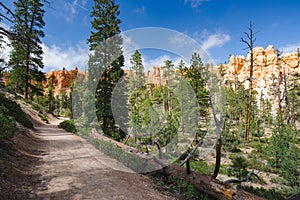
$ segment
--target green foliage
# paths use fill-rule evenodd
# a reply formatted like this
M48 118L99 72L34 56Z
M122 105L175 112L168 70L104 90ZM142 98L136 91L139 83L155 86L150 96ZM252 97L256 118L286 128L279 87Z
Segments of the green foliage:
M62 122L57 126L60 128L62 128L69 132L73 133L77 133L76 126L73 120L66 120Z
M280 125L280 121L278 124L273 130L273 133L270 139L265 152L264 152L267 157L268 163L273 167L278 169L280 175L287 181L287 185L296 188L300 189L300 179L299 181L300 173L299 165L300 163L300 149L295 146L296 142L297 131L289 125L283 124Z
M248 164L246 160L243 156L235 156L232 161L232 164L228 170L228 175L231 176L233 176L232 175L236 177L240 180L243 178L245 178L247 176L248 172L247 170Z
M4 105L0 105L0 141L3 141L1 140L6 139L12 136L16 129L16 123L13 117L9 116L9 111Z
M202 160L197 161L191 162L190 163L191 170L195 171L201 174L208 175L208 176L212 174L214 167L213 165L208 165L206 161Z
M22 110L20 106L15 102L6 98L3 94L0 94L0 106L4 106L8 110L7 114L12 117L18 122L24 126L28 128L29 128L33 129L33 125L31 121L27 118L27 116Z
M154 180L154 181L156 185L157 185L161 188L165 188L170 192L178 197L178 199L201 200L207 200L212 199L206 194L202 193L199 191L191 184L187 181L171 176L164 176L157 172L153 172L148 175Z
M40 113L38 115L41 119L43 121L47 123L49 123L48 119L47 118L44 114Z
M50 81L49 83L47 97L46 95L47 101L47 108L49 109L47 109L49 113L54 113L55 107L55 99L53 93L54 93L53 89L54 90L55 77L53 73L51 77L50 76Z
M256 195L267 199L278 200L283 200L285 199L282 195L281 193L274 189L268 190L267 190L263 188L255 188L251 186L250 187L248 186L243 186L240 188L246 191L250 192Z

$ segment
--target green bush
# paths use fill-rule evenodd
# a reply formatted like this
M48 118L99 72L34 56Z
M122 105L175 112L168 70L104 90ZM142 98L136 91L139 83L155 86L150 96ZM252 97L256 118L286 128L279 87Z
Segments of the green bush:
M47 123L49 123L48 119L47 118L44 114L40 113L38 115L41 119L43 121Z
M4 139L6 139L12 136L16 129L16 123L14 119L8 115L8 109L2 105L0 105L0 141Z
M26 114L22 111L21 107L15 102L6 98L3 94L0 94L0 106L4 106L8 110L6 114L7 114L6 117L10 116L12 117L18 122L24 126L28 128L34 129L33 124L29 119L28 119Z
M74 121L70 120L66 120L62 122L57 126L60 128L62 128L69 132L73 133L77 133L76 127Z

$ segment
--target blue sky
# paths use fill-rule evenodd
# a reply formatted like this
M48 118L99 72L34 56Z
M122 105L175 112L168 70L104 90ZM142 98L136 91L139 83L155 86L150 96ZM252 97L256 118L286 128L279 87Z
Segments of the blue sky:
M157 27L170 29L183 33L197 41L213 60L215 64L223 63L228 60L229 54L242 55L246 55L245 45L239 41L241 37L245 37L244 32L246 31L250 21L254 22L257 40L256 45L266 47L271 43L276 48L285 52L295 51L297 47L300 47L300 38L299 34L300 24L300 1L290 0L115 0L120 6L121 31L127 31L135 28L150 27ZM45 22L46 22L45 30L46 37L42 39L45 53L44 57L45 69L47 71L64 67L70 69L77 66L83 69L88 57L88 47L86 43L91 31L89 15L93 4L93 0L52 0L51 7L46 6ZM148 69L151 65L161 65L165 59L178 59L163 51L144 50L142 52L144 59L144 63ZM3 0L2 2L9 7L12 7L11 0ZM125 65L129 65L128 58Z

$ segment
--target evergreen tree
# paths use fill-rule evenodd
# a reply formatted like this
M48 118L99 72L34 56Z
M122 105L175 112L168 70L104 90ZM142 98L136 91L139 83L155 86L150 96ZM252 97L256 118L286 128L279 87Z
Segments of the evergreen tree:
M165 64L163 68L164 69L164 73L163 74L166 81L167 95L167 102L165 102L165 110L168 110L168 114L170 115L172 111L171 96L170 86L172 71L174 74L174 65L171 60L167 60L163 63Z
M201 118L204 119L206 118L208 112L209 102L207 96L208 98L208 92L206 88L206 85L204 73L204 68L205 68L202 62L202 60L199 54L195 52L192 56L191 61L190 59L191 67L179 68L180 72L183 76L189 83L192 88L193 89L197 99L196 101L193 101L198 104L193 107L189 108L190 113L193 112L192 116L194 116L194 127L198 128L197 134L195 139L197 142L198 138L197 135L201 134L200 131L200 124Z
M136 135L141 131L142 125L142 120L139 116L139 112L138 97L142 95L144 87L145 81L144 67L142 61L142 57L139 51L137 49L131 57L130 61L131 65L129 77L129 93L130 115L130 124L132 125L133 129L131 130L135 136L135 141L137 141ZM150 142L151 140L151 135L150 137Z
M137 49L131 57L130 61L131 65L132 65L131 70L133 73L134 77L134 81L132 81L136 84L132 87L137 87L135 86L142 87L145 83L145 78L144 67L142 61L142 57L139 51Z
M53 113L55 109L55 100L54 93L55 81L55 77L53 73L50 77L50 79L48 87L47 101L48 103L48 111L49 113Z
M44 78L44 74L40 70L44 66L42 61L42 57L43 51L42 52L41 42L40 38L45 36L43 30L45 23L43 19L45 11L44 12L43 5L44 7L43 1L39 0L19 0L14 2L15 10L15 18L13 27L14 31L22 36L21 41L11 40L13 49L10 56L9 64L12 68L10 80L18 92L24 92L24 98L28 100L29 92L36 94L40 94L42 89L38 85Z
M294 124L300 121L300 84L300 74L298 73L293 73L291 76L289 89L288 92L289 99L290 103L288 121L289 123Z
M96 101L96 113L104 134L118 140L124 137L123 133L119 131L114 119L111 107L111 100L114 87L118 81L123 75L124 71L120 68L124 65L124 59L121 47L122 43L122 39L120 35L120 30L119 26L121 22L118 17L120 13L119 9L119 5L112 0L95 0L90 16L92 17L92 29L91 35L88 41L90 49L93 53L90 57L89 62L89 76L90 84L97 84ZM102 74L98 84L92 81L98 80L98 75Z

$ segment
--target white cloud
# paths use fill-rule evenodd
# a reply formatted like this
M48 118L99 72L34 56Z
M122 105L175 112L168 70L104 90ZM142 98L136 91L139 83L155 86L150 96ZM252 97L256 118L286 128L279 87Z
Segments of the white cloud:
M153 66L158 66L163 67L165 65L165 61L167 60L171 60L175 67L177 67L181 59L180 57L172 57L168 55L164 54L165 55L162 55L153 59L148 59L147 57L143 57L143 62L145 70L146 71L151 70ZM185 62L187 66L189 65L185 60Z
M198 8L203 2L207 2L210 0L184 0L185 5L186 3L190 3L191 7L194 9Z
M201 46L204 51L208 51L210 49L214 47L219 47L223 46L226 42L230 41L230 35L222 33L217 33L210 35L203 41Z
M45 66L44 71L46 71L62 69L63 67L69 70L74 68L77 67L82 71L86 69L89 56L89 51L88 46L84 43L79 43L74 47L70 47L66 49L63 49L56 45L53 45L49 47L47 45L43 44L42 43L43 52L44 50L43 61Z
M62 48L56 45L54 45L50 46L50 47L43 43L41 45L44 52L43 57L44 67L43 71L47 71L56 70L62 69L63 67L69 70L73 69L77 67L82 71L86 69L87 69L87 64L89 56L89 51L88 46L84 43L79 43L74 47L70 47L66 49L62 49ZM9 62L9 56L11 51L11 47L7 45L9 41L7 37L4 37L4 41L3 46L0 50L1 57L4 58L5 62Z
M300 47L300 43L295 43L297 44L292 44L284 46L280 48L279 47L279 51L282 51L282 53L289 53L296 52L298 47L299 49Z
M146 8L144 7L146 6L142 6L142 7L137 8L133 11L138 14L142 14L145 13Z
M12 49L9 45L10 43L9 39L5 36L3 37L2 48L1 47L0 51L1 56L0 57L4 59L5 63L8 63L9 59L10 53Z

